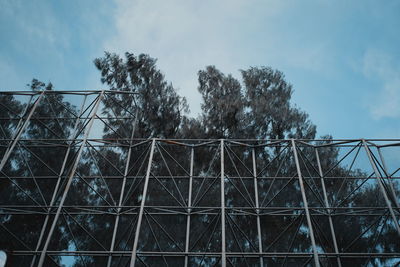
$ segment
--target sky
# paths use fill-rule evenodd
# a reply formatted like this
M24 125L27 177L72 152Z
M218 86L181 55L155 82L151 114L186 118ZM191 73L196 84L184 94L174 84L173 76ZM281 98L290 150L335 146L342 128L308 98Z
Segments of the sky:
M100 82L100 76L92 61L107 51L122 54L127 51L137 54L144 53L158 59L157 65L182 96L186 97L190 106L192 117L200 112L201 97L197 91L197 72L209 65L214 65L223 72L240 78L240 69L259 66L269 66L284 73L287 81L293 85L294 92L292 102L310 115L310 119L317 125L318 135L330 134L335 138L400 138L400 1L345 0L329 1L325 0L305 1L206 0L202 1L154 0L141 1L129 0L103 1L97 0L43 1L1 0L0 5L0 90L27 90L27 84L34 78L53 84L59 90L106 89Z
M7 256L5 252L1 250L0 251L0 267L4 267L6 262Z

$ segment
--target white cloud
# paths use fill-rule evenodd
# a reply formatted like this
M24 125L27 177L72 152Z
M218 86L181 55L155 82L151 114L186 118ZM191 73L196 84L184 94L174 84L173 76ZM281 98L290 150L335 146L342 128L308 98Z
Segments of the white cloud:
M378 81L381 87L372 93L368 105L373 118L378 119L387 117L390 118L396 118L400 117L400 65L396 64L389 55L377 50L369 50L364 54L363 65L363 72L365 76L371 80Z
M106 50L117 52L121 54L127 51L138 53L147 53L154 57L158 58L158 66L166 74L166 78L174 83L180 90L180 94L186 96L194 114L200 111L199 96L196 89L197 83L197 71L210 64L215 64L224 71L233 72L239 68L234 66L235 56L232 52L229 34L232 34L232 27L234 21L241 18L241 11L245 9L245 2L218 1L211 5L208 1L131 1L119 0L117 4L115 15L117 31L115 37L106 42Z
M296 12L296 5L289 6L282 1L233 1L229 0L215 1L143 1L117 0L117 5L114 13L116 33L111 39L105 41L105 50L121 54L127 51L135 53L147 53L158 59L158 66L166 75L167 80L172 81L175 87L180 88L179 93L187 97L193 116L200 111L199 95L197 91L197 72L208 65L215 65L224 72L239 76L238 70L256 65L270 65L276 68L287 66L303 69L310 71L325 72L327 66L331 65L327 62L326 43L317 41L310 43L304 43L303 38L308 39L302 35L293 36L287 32L291 27L281 23L281 18L291 16L286 14L287 11Z

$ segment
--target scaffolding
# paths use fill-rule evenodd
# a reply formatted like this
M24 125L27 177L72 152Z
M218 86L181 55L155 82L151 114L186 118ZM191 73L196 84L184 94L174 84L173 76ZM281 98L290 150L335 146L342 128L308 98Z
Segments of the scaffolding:
M368 266L394 266L400 263L400 140L332 139L308 140L293 139L281 140L179 139L139 138L135 135L140 119L134 93L123 91L47 91L0 92L0 249L7 253L10 266L256 266Z

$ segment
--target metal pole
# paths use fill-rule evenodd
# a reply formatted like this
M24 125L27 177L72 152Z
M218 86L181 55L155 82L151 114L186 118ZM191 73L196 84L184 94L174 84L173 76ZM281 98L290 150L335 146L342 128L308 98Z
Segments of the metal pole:
M375 163L373 159L370 151L364 139L362 139L362 142L365 150L369 159L371 165L376 176L380 189L382 193L387 206L389 210L394 223L396 229L400 237L400 229L399 222L398 222L389 199L386 193L386 191L383 185L382 178L379 174L379 172Z
M189 250L190 234L191 211L192 201L191 202L192 194L193 174L194 153L194 148L192 147L191 149L190 166L189 189L188 202L188 211L187 220L186 231L185 250L185 262L184 266L187 267L188 265L188 254Z
M131 257L130 267L134 267L135 265L137 253L137 249L139 236L141 225L144 209L145 202L147 194L147 191L151 169L153 157L155 144L156 139L154 137L152 140L151 149L149 157L149 159L144 185L142 197L141 204L139 212L138 219L136 227L134 242Z
M377 147L378 153L382 163L384 170L385 173L388 179L388 181L390 188L392 192L391 192L393 196L395 201L394 201L397 208L400 208L400 204L399 204L397 195L394 188L391 178L392 178L389 173L387 167L387 166L382 153L380 147Z
M67 160L69 156L73 142L74 141L71 141L66 152L58 177L56 185L54 189L52 197L50 202L50 206L44 222L42 228L38 241L35 251L36 253L39 249L40 245L41 245L45 230L47 226L50 215L50 212L54 204L58 189L60 185L62 175L64 172ZM77 132L80 118L82 116L83 110L87 97L87 95L85 95L80 109L80 113L77 118L72 132L71 139L74 138ZM36 260L37 255L35 254L33 257L31 264L31 267L33 267L34 264Z
M16 127L15 126L16 131L12 134L15 136L16 136L18 132L18 128L19 129L21 124L22 124L24 120L24 116L27 112L29 108L34 95L31 95L27 104L23 112L22 111L22 116L20 118ZM12 137L12 139L15 139L15 137Z
M291 139L294 156L298 175L300 188L306 214L307 222L309 228L311 243L312 243L313 255L315 267L319 267L320 266L317 249L313 231L311 219L308 206L308 203L305 192L300 166L298 158L296 145L294 139Z
M0 172L1 172L13 150L15 146L19 140L22 134L29 123L30 120L33 114L41 100L45 93L45 91L42 91L42 92L36 100L33 105L27 117L22 125L19 129L17 129L16 135L13 139L12 143L11 144L7 149L0 163Z
M321 181L323 193L325 205L327 209L328 213L328 219L334 247L335 253L339 255L339 251L338 249L336 237L334 229L333 222L331 214L332 211L329 204L326 190L322 168L320 161L318 150L316 147L315 150L316 158L318 166L319 174L321 178ZM339 256L337 256L337 263L339 267L341 267L341 261Z
M114 227L111 244L110 248L110 252L112 253L114 251L115 241L119 223L121 207L122 205L124 194L126 184L126 180L129 171L132 147L132 140L134 136L138 115L138 107L136 110L135 117L136 115L133 125L132 133L131 134L131 138L129 141L129 147L128 151L127 160L125 167L120 197L118 205L117 213L115 221ZM113 254L109 254L108 260L107 267L111 266L112 259L112 255Z
M221 244L221 265L222 267L226 267L226 257L225 228L225 198L224 181L225 177L224 172L224 139L221 139L220 143L221 149L221 179L220 183L221 189Z
M261 225L260 220L260 214L258 192L257 173L256 165L255 148L253 148L252 151L253 172L254 182L255 198L257 222L258 239L259 243L260 262L260 266L262 267L264 266L262 254L261 256L262 251L263 253L262 244Z
M99 96L96 103L94 108L89 122L85 131L84 139L83 139L77 155L74 162L73 167L68 177L68 180L66 185L56 213L48 235L44 246L39 259L38 267L42 267L44 262L48 246L55 228L63 206L73 179L75 173L79 163L79 161L86 143L92 126L94 121L95 116L97 115L97 111L101 101L104 95L104 91L102 91Z

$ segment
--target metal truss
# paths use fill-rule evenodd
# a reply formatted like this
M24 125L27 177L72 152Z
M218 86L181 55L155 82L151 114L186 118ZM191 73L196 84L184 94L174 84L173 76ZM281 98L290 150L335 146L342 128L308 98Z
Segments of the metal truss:
M133 92L104 91L56 91L0 92L0 248L7 252L10 266L249 266L395 266L400 264L400 179L400 140L368 140L362 139L340 140L225 140L171 140L155 138L142 139L135 136L140 119Z

